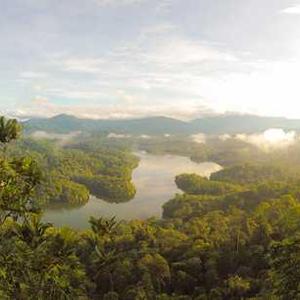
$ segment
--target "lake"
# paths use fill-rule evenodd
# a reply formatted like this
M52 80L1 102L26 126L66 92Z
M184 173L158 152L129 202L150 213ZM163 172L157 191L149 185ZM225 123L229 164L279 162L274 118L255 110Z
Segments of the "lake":
M91 195L89 202L85 205L79 208L71 208L47 209L43 217L44 221L50 222L57 226L65 225L82 229L89 227L88 221L90 216L99 217L111 217L115 216L119 219L129 220L134 219L146 219L152 217L161 217L162 213L162 205L173 197L176 193L180 193L174 182L175 176L184 173L196 173L200 175L209 177L212 173L222 169L218 164L210 162L198 163L192 162L189 158L175 155L153 155L142 152L137 153L140 158L139 166L133 171L133 181L136 187L137 191L135 198L126 203L114 204L106 202Z

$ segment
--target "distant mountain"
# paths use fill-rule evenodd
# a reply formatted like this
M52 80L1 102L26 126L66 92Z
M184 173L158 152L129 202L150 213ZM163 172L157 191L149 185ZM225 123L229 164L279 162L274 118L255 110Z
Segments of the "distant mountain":
M208 117L195 120L189 123L194 130L199 130L205 133L213 134L236 133L251 133L264 131L270 128L281 128L287 130L300 130L300 120L295 120L277 117L264 117L252 115L218 115L220 116Z
M281 128L287 130L300 130L300 120L294 120L283 118L267 117L263 117L251 115L222 115L210 117L206 117L187 122L181 121L176 119L165 117L153 117L137 119L115 120L103 120L81 119L74 116L62 114L51 118L34 118L23 122L26 132L40 131L64 133L74 131L106 131L118 133L141 134L157 135L166 134L190 134L200 132L210 134L220 134L249 133L260 132L270 128Z
M122 133L143 134L166 134L164 133L174 134L178 133L182 134L189 131L189 124L180 120L164 117L152 117L139 119L121 120L102 120L80 119L73 116L62 114L52 118L38 119L32 119L25 122L23 124L27 132L31 132L39 130L50 132L64 132L62 133L73 131L106 131Z

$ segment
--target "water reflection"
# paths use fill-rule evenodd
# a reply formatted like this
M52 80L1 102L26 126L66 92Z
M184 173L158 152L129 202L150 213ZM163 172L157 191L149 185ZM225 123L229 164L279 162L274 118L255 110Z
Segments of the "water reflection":
M145 219L153 216L160 217L162 213L162 205L174 196L174 194L179 192L174 181L175 176L182 173L195 173L208 177L212 173L222 169L219 165L210 162L198 164L185 157L170 155L159 156L142 153L136 153L140 158L140 164L133 174L133 180L137 190L135 198L129 202L116 204L114 203L108 203L91 195L90 201L85 205L79 208L74 209L47 209L45 213L44 219L58 226L62 225L66 225L78 228L84 228L88 227L88 221L90 216L100 217L98 216L110 217L115 216L119 219Z

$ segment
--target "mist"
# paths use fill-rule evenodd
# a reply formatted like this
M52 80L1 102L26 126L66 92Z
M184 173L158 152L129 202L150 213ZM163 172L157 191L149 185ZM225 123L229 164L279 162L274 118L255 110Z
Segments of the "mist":
M273 150L286 148L291 146L295 144L298 139L298 137L295 131L285 131L279 128L272 128L267 130L262 133L252 134L237 134L234 138L248 143L256 146L261 149L265 151L269 151ZM223 136L223 139L229 137L227 136Z
M199 134L195 134L190 136L193 141L200 144L205 144L207 139L207 136L206 135L202 133L197 133Z
M55 140L57 141L59 145L65 145L71 142L77 137L81 134L81 131L76 131L64 134L58 133L51 133L43 131L34 131L30 136L35 139L38 140L46 139L51 140Z

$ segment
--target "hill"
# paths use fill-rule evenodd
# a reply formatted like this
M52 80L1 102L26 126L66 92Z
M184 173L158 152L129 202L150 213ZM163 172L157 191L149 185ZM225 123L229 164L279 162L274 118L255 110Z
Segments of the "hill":
M221 115L217 116L209 117L193 120L190 124L194 131L199 131L210 134L239 133L251 133L264 131L270 128L281 128L287 130L296 130L296 131L300 129L300 120L295 120L278 117L264 117L252 115Z
M157 135L168 134L191 134L201 132L209 134L218 134L251 133L263 131L272 128L281 128L287 130L294 130L298 131L300 128L300 120L274 117L263 117L252 115L223 115L201 118L186 122L172 118L164 117L152 117L137 119L103 120L81 119L70 115L63 114L50 118L35 118L22 122L27 133L35 131L57 132L64 133L74 131L82 131L86 132L95 131L106 131L120 133Z
M189 124L179 120L165 117L152 117L139 119L121 120L102 120L80 119L73 116L63 114L51 118L37 119L33 119L23 122L26 132L31 132L39 130L50 132L59 132L63 133L73 131L106 131L122 133L141 134L163 134L167 133L172 134L181 133L185 133L189 131Z

